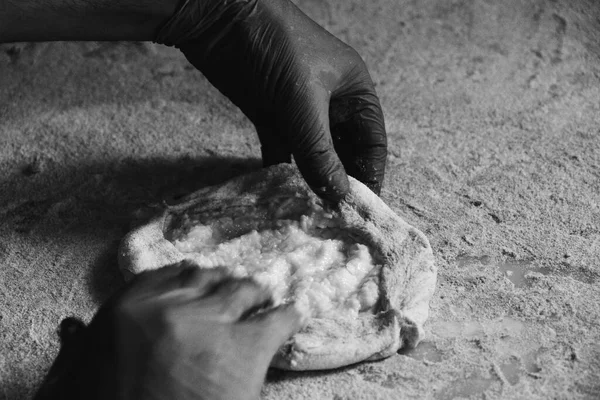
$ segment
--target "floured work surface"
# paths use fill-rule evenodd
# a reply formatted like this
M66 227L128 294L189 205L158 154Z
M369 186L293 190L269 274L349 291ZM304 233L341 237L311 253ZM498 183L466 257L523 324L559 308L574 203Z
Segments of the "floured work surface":
M306 326L281 348L273 361L275 367L298 370L335 368L361 361L378 359L393 355L399 348L416 346L422 335L422 326L428 315L429 303L435 287L436 271L430 246L423 234L403 221L364 185L350 177L350 193L336 210L325 209L319 198L314 195L295 168L290 165L280 165L233 179L223 184L203 189L188 196L175 206L170 206L147 224L129 233L123 240L119 254L120 266L126 278L143 271L168 265L190 258L204 268L224 266L230 269L232 275L240 277L250 276L272 290L275 303L294 302L299 310L308 317Z

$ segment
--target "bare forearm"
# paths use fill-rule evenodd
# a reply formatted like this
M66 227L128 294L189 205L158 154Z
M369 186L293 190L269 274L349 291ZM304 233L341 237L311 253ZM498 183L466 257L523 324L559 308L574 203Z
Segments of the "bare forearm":
M153 40L158 29L175 11L180 0L0 0L0 42L75 40Z

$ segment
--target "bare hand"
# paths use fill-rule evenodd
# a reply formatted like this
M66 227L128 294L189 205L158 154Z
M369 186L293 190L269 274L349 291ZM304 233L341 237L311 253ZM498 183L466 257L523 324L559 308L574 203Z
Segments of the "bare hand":
M201 270L190 262L185 261L176 266L172 266L140 275L121 293L108 302L85 330L86 340L81 340L85 355L70 374L63 374L61 387L71 387L60 393L62 398L143 399L257 399L271 359L282 344L300 328L300 316L292 306L270 308L271 295L250 279L229 279L223 269ZM57 393L46 387L41 390L47 397L38 395L38 399L49 398ZM52 370L46 381L52 381Z

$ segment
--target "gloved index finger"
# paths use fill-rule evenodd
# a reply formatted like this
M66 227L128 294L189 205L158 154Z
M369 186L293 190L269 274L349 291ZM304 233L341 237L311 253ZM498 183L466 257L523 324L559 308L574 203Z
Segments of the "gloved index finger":
M369 78L362 88L355 89L350 93L334 96L331 101L330 111L331 121L331 129L335 148L348 174L354 177L365 184L374 192L379 195L384 178L387 155L387 138L382 110L377 96Z
M299 169L306 182L317 195L334 203L341 201L348 192L349 188L348 178L343 165L335 151L329 128L328 96L322 87L317 89L308 83L302 88L298 88L298 92L293 96L289 96L295 102L287 112L292 117L290 125L286 133L289 139L290 146Z

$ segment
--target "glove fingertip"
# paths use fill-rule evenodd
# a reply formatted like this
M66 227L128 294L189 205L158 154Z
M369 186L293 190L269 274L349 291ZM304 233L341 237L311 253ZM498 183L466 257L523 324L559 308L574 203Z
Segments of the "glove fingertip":
M345 172L342 172L330 177L326 185L317 187L311 186L311 189L320 197L333 203L337 204L344 199L349 190L349 183L348 178Z
M349 190L349 181L345 170L336 155L325 157L326 162L322 162L323 158L314 160L310 164L307 162L297 161L298 166L304 178L311 189L315 194L324 199L335 204L344 199Z

